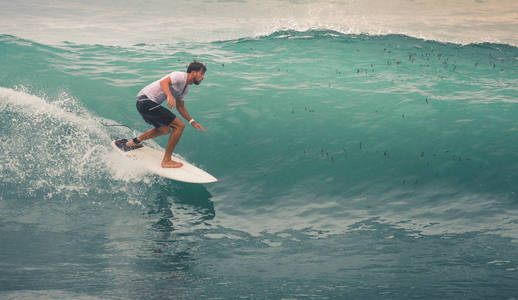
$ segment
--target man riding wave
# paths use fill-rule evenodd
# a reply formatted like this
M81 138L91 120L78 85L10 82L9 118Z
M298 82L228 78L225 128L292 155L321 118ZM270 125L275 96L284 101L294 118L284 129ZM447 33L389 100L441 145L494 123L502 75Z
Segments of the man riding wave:
M199 85L204 78L204 75L207 69L205 65L199 62L194 61L188 65L187 72L180 72L174 71L168 75L146 86L138 93L136 106L143 119L155 127L130 140L124 139L115 141L116 146L125 151L128 151L142 147L142 142L171 132L161 165L164 168L179 168L184 164L172 160L172 154L183 132L185 125L183 121L176 117L174 113L161 105L165 100L170 110L176 107L181 116L191 124L195 128L206 132L203 126L195 121L189 114L184 104L184 97L187 93L191 84Z

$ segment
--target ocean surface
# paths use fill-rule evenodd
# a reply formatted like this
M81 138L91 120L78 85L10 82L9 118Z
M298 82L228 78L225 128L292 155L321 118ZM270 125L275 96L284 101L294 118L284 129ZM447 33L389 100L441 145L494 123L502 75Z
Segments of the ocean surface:
M461 1L450 7L440 1L374 1L268 2L241 1L177 2L153 1L146 5L129 2L36 1L32 4L0 1L0 299L494 299L518 299L518 47L518 2ZM152 175L117 153L109 144L113 138L130 138L149 128L135 109L135 96L142 87L174 70L183 71L194 58L208 65L204 82L191 88L184 101L189 112L208 132L198 132L188 125L175 152L220 179L218 183L201 185L176 182ZM166 136L145 143L154 147L167 145Z

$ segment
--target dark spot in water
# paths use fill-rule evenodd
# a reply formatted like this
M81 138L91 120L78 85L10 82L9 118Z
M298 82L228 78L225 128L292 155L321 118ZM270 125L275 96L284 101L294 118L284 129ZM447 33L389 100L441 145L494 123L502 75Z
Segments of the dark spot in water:
M421 152L421 157L424 157L424 152Z
M222 67L224 67L224 63L222 63Z
M428 103L428 96L425 101L426 101L427 105Z

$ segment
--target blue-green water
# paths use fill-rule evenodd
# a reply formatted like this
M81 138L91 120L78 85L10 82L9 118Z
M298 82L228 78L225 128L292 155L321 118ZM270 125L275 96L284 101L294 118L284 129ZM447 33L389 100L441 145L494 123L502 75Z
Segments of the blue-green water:
M516 106L518 102L518 48L501 44L453 44L417 39L402 35L348 35L331 31L279 31L261 38L154 45L114 46L68 43L45 45L9 35L0 35L0 298L149 299L202 299L209 298L288 299L387 298L508 299L518 297L518 198ZM211 185L193 185L162 179L134 167L113 151L109 143L114 137L130 137L149 128L135 110L135 95L144 85L174 70L183 70L194 58L207 64L208 70L201 86L193 86L186 98L187 111L208 130L206 134L188 127L175 151L221 180ZM168 138L162 136L155 141L164 148Z

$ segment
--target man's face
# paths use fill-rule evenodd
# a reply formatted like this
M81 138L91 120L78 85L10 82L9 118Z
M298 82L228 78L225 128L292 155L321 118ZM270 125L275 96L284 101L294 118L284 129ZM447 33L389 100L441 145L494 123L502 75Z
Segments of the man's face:
M193 82L197 85L199 85L204 78L204 73L203 75L202 70L193 72L194 74L194 80Z

